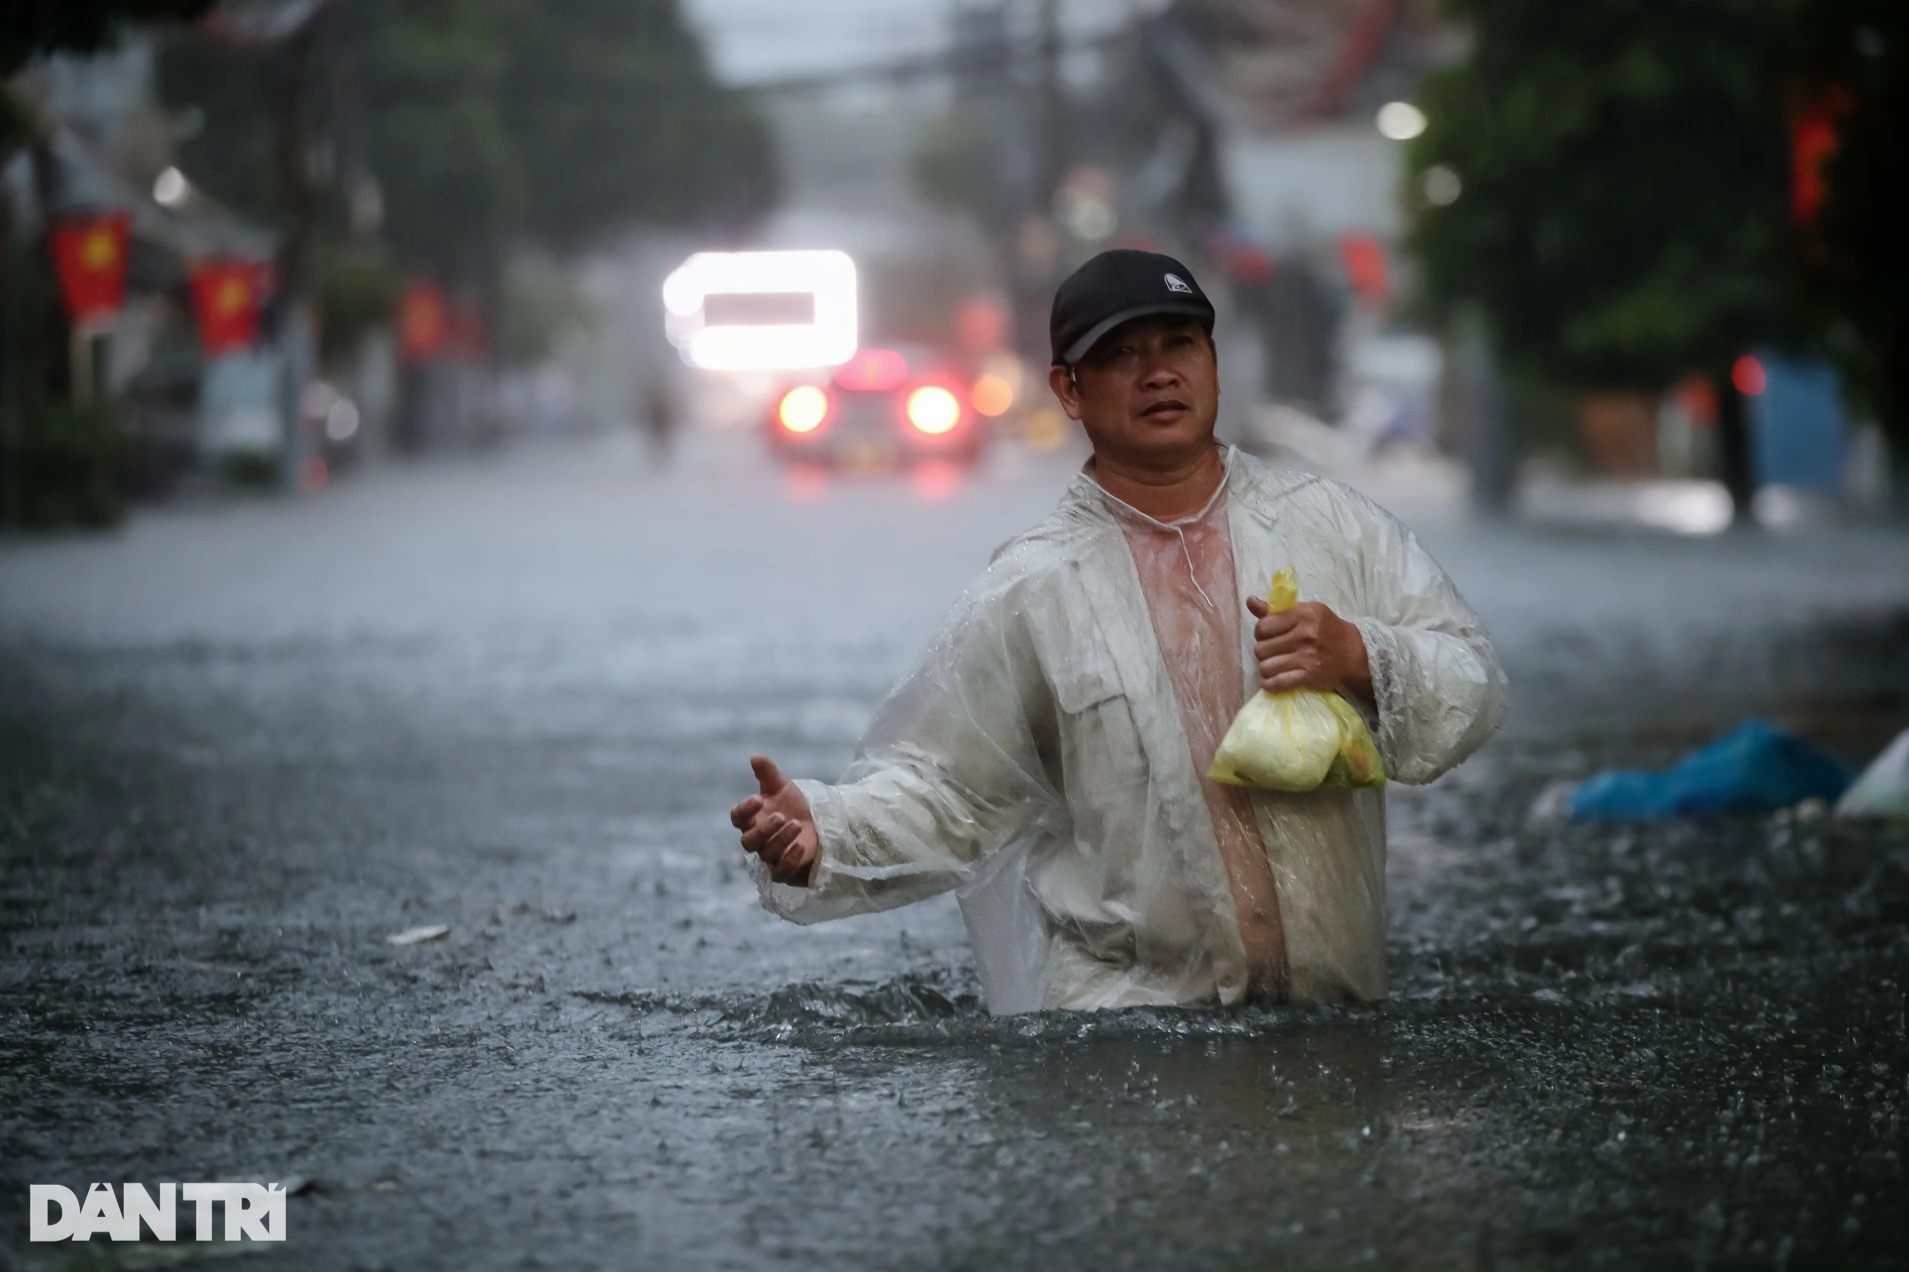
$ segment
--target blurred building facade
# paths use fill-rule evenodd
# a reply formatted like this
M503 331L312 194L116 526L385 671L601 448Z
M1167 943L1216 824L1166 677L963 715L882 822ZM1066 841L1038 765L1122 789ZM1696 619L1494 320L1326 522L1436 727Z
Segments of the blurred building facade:
M157 67L167 42L201 36L127 27L116 46L95 54L57 54L32 61L7 88L32 115L35 140L15 153L0 175L9 206L13 251L42 255L51 227L76 219L121 215L129 224L124 303L98 341L108 402L94 405L111 413L120 486L133 498L163 496L179 485L222 476L268 486L323 479L325 466L358 457L381 432L392 394L380 382L381 348L331 369L356 382L342 390L320 380L309 355L293 364L285 321L272 321L287 230L238 213L202 189L179 167L179 150L205 123L199 111L168 109L159 93ZM75 344L36 351L53 398L75 397L81 349ZM206 274L216 271L224 282L223 309L243 309L242 322L222 336L204 330ZM14 340L8 356L35 359L31 343ZM318 465L285 472L288 458ZM287 442L303 436L303 455ZM323 398L316 419L306 410Z

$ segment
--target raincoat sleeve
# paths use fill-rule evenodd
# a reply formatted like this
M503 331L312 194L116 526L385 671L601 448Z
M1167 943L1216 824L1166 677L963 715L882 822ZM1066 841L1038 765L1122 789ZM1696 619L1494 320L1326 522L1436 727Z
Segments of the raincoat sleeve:
M1041 720L1052 716L1051 699L1011 591L993 569L955 610L915 671L883 704L842 783L798 782L814 813L820 852L806 887L773 883L758 858L748 859L766 908L799 924L891 908L956 887L969 878L972 867L1021 836L1065 815L1037 742Z
M1364 614L1352 617L1366 645L1376 703L1375 740L1391 779L1414 785L1430 782L1475 752L1501 725L1508 705L1508 682L1482 623L1446 574L1402 523L1361 495L1341 489L1359 526Z

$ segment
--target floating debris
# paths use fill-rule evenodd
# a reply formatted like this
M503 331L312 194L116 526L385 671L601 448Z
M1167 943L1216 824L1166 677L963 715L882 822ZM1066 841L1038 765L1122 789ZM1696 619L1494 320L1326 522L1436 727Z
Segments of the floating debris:
M1835 806L1837 816L1855 818L1884 818L1909 820L1909 730L1904 730L1863 772Z
M430 924L413 927L387 936L387 943L396 946L409 946L438 940L445 937L450 929L448 924Z
M1828 804L1844 794L1852 779L1836 759L1801 739L1759 720L1750 720L1668 769L1660 772L1616 771L1602 773L1577 784L1571 795L1568 817L1571 821L1640 820L1736 813L1766 813L1794 806L1813 798Z

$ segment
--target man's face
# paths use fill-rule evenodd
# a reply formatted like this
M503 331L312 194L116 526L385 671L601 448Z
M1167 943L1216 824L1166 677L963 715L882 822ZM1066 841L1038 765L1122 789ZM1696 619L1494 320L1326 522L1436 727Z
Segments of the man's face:
M1140 317L1109 332L1074 367L1052 366L1049 381L1069 417L1081 421L1097 455L1142 466L1180 462L1209 444L1215 427L1219 395L1216 355L1211 338L1196 320L1177 316Z

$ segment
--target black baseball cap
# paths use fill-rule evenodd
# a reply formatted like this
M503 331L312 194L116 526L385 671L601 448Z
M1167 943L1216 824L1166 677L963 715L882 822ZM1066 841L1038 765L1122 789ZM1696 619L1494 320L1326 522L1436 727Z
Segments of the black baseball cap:
M1210 335L1215 321L1215 310L1187 268L1174 258L1158 253L1129 249L1109 249L1090 259L1065 280L1055 293L1050 316L1050 334L1054 364L1077 363L1102 336L1121 324L1147 315L1176 314L1197 318Z

